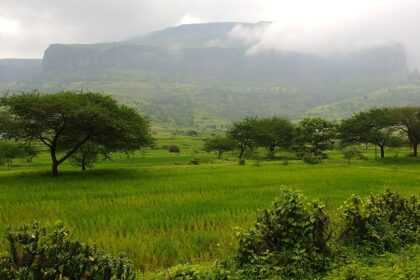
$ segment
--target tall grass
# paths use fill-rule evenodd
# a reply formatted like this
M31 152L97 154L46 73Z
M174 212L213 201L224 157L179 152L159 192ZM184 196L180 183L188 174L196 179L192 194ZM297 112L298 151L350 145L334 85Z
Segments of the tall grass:
M94 170L83 173L67 164L62 166L62 176L54 179L48 175L48 156L44 153L31 164L20 162L20 166L10 169L0 167L0 232L8 225L17 225L40 220L47 223L61 220L74 231L75 238L91 243L95 243L113 254L124 250L139 268L146 271L185 262L198 263L214 260L220 251L230 253L234 251L236 244L233 227L239 225L246 228L254 222L256 209L267 207L284 185L301 191L307 196L325 201L328 207L336 207L353 193L365 194L390 188L404 194L420 193L420 173L418 161L355 161L350 167L338 152L331 153L332 158L319 165L308 165L298 161L290 160L288 165L282 165L280 161L262 162L258 167L249 163L240 167L233 156L226 160L216 160L215 155L197 152L202 143L195 138L167 138L159 141L157 146L176 143L181 149L181 155L169 154L165 149L157 149L138 154L129 159L118 155L111 161L98 163ZM188 165L189 160L199 157L203 164L197 166ZM374 152L371 148L366 154L372 159ZM0 242L0 250L5 250L4 242ZM397 150L402 154L409 151Z

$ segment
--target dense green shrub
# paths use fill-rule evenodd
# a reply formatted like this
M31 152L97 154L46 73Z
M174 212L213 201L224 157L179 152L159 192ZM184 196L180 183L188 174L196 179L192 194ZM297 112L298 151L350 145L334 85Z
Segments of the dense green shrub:
M338 267L327 274L323 279L328 280L344 279L349 280L376 280L413 279L420 279L420 272L419 268L420 260L420 245L412 245L405 248L397 254L393 253L386 253L382 255L375 255L370 257L352 260L346 264Z
M215 264L211 265L192 265L188 264L184 265L178 265L162 271L148 275L147 275L139 279L146 280L159 280L163 279L168 280L222 280L235 279L230 276L230 272L227 268L223 263L216 262Z
M169 145L168 148L168 152L171 153L180 153L180 148L176 145Z
M243 270L245 274L250 275L254 274L259 277L263 276L268 279L271 272L286 277L299 277L310 274L314 275L325 270L330 253L329 242L331 235L328 217L324 210L324 205L315 201L308 204L301 194L283 189L281 197L273 203L271 209L264 210L258 215L256 225L245 233L239 233L239 250L236 259L239 268Z
M312 164L317 164L321 162L321 158L313 155L314 154L307 153L303 155L302 159L305 163Z
M418 242L420 239L420 217L419 212L420 206L415 195L408 199L400 196L388 190L383 193L375 195L371 194L367 200L353 195L341 208L342 216L342 229L340 235L340 239L344 244L358 247L363 246L369 249L382 252L394 250L408 243Z
M60 279L125 280L134 280L135 276L131 262L122 255L116 258L101 252L94 246L89 246L79 242L70 240L68 230L60 223L49 230L37 223L32 226L21 226L18 231L9 230L7 236L10 246L8 255L0 256L0 279L9 280L53 280Z

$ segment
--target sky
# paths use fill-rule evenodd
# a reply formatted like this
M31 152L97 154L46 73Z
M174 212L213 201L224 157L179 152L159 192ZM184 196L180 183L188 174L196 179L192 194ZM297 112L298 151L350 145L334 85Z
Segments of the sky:
M234 21L245 22L273 21L274 22L261 30L249 30L237 25L230 35L238 39L245 40L250 43L249 53L270 50L290 50L323 54L350 51L354 49L387 43L400 42L405 46L410 67L420 67L420 1L414 0L273 0L96 0L0 0L0 58L41 58L45 49L52 43L89 43L119 41L171 26L192 23Z

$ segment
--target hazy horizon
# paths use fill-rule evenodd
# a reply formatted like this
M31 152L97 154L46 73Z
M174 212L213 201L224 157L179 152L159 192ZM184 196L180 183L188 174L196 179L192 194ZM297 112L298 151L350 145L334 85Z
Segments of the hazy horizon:
M30 1L5 1L0 2L0 58L41 58L48 45L56 43L96 43L120 41L169 27L183 24L215 22L254 22L268 21L273 22L263 28L253 29L236 25L230 33L233 38L249 43L249 53L277 50L295 51L304 53L329 54L349 51L360 48L392 43L402 43L406 49L409 68L420 67L420 39L415 35L420 33L420 19L416 14L420 9L420 3L413 0L377 0L365 1L357 0L350 3L328 0L317 1L299 0L292 3L285 1L241 1L237 0L221 1L201 0L197 1L185 0L172 1L168 3L163 1L144 1L124 0L115 5L113 1L101 1L97 0L85 1L77 0L69 2L59 2L50 0Z

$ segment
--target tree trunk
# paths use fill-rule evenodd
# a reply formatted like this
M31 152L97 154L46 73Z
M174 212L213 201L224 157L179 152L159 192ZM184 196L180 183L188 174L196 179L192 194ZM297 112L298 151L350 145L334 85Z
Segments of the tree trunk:
M81 165L82 171L85 171L86 169L86 165L85 158L86 157L82 156Z
M384 157L384 146L382 146L384 145L380 146L381 158L382 160Z
M275 154L275 147L273 146L269 146L269 150L268 148L269 152L268 155L270 159L273 159Z
M243 154L245 150L245 148L241 148L239 156L239 159L242 159Z
M224 151L220 150L218 152L217 158L218 156L218 159L221 159L223 152Z
M417 149L418 151L418 144L416 143L417 144L413 144L413 156L416 157L418 156Z
M55 161L52 163L52 175L53 177L57 177L59 175L58 171L58 167L59 163Z

